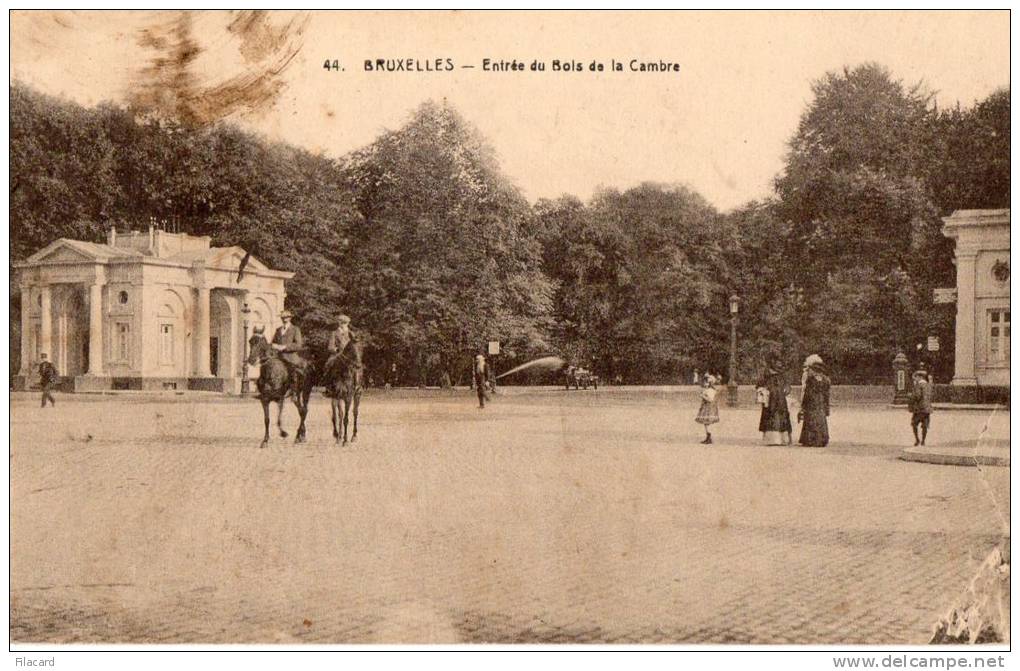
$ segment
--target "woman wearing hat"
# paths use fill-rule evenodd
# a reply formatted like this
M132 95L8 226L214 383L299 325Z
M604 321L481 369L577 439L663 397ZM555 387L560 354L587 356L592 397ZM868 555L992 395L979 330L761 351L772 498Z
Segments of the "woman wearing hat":
M824 371L824 365L820 356L812 353L804 362L804 384L801 410L798 414L798 420L803 422L799 443L804 446L821 447L827 446L829 439L827 420L830 408L829 403L829 395L831 383Z
M763 443L771 446L784 445L790 445L792 441L792 427L787 400L790 390L789 386L775 365L770 363L766 367L766 374L758 385L760 401L762 405L762 410L759 425L759 430L763 435Z
M717 393L714 387L717 380L714 376L707 374L703 377L702 385L703 389L701 393L701 405L695 421L703 425L705 429L706 436L701 444L712 444L712 438L709 430L709 426L720 421L716 397Z

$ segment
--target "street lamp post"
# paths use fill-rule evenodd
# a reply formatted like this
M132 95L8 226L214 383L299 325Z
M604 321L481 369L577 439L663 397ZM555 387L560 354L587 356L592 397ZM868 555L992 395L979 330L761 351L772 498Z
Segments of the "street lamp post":
M739 309L740 298L735 294L730 296L729 301L729 305L731 321L731 341L728 384L727 383L728 395L728 402L730 406L738 406L738 388L736 378L736 331L737 317Z
M244 302L241 311L243 315L243 323L244 339L242 364L241 395L246 397L250 392L250 383L248 375L248 356L249 358L248 345L249 314L251 310L247 302Z

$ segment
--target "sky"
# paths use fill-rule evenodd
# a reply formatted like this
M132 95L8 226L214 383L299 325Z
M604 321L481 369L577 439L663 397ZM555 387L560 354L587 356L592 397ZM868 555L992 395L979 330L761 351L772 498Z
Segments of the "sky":
M831 71L876 60L909 85L923 80L941 105L970 105L1009 83L1009 11L977 12L472 12L271 12L240 37L235 15L228 12L192 12L190 33L202 50L192 66L199 86L213 87L257 71L271 71L274 97L251 108L234 111L228 118L267 137L336 157L369 143L385 130L399 128L423 100L447 100L492 143L504 171L531 200L569 193L587 200L598 187L628 188L644 181L687 184L722 211L771 194L773 180L782 169L785 147L811 97L811 83ZM15 12L11 14L11 79L88 106L107 100L122 103L135 96L156 51L142 42L180 19L176 12L93 11ZM454 63L450 72L365 72L363 61L381 58ZM485 72L484 59L546 62L545 72ZM678 63L678 72L630 72L630 60ZM591 72L586 67L594 60L610 68L611 58L624 64L624 72ZM583 63L582 72L552 72L553 59ZM339 61L343 72L322 69L326 59Z

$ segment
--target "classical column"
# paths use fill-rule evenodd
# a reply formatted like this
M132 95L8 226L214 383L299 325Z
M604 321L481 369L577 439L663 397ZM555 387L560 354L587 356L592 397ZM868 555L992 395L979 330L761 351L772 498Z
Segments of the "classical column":
M976 253L971 251L957 251L956 256L957 278L957 305L955 355L955 373L952 383L956 385L977 385L975 373L976 334L975 329L977 318L975 307Z
M196 326L195 331L196 342L195 347L195 354L194 375L200 377L210 377L210 289L201 285L198 289L198 298L195 313Z
M30 287L22 279L21 296L21 363L19 375L26 376L31 374L33 361L33 354L31 346L31 294Z
M39 352L47 354L48 360L52 362L54 358L52 334L51 305L51 288L48 284L41 286L41 295L40 334Z
M98 279L89 286L89 358L88 375L99 376L104 375L103 318L103 311L102 300L104 283Z

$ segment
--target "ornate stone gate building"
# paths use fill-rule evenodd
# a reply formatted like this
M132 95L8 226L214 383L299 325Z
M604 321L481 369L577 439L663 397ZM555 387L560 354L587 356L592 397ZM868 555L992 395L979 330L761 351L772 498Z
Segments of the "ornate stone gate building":
M151 227L148 231L119 234L111 228L106 245L60 238L21 263L15 264L21 290L21 367L13 383L20 390L31 385L41 353L46 353L60 374L65 388L77 390L126 389L193 389L235 392L240 388L245 342L245 326L265 326L269 335L278 323L286 295L284 284L294 273L271 270L250 255L242 273L238 273L246 251L238 247L213 248L209 238L171 233Z
M1010 209L991 210L959 210L944 219L943 234L955 240L955 261L957 273L955 361L954 385L1010 386L1010 338L1011 332L1010 287Z

